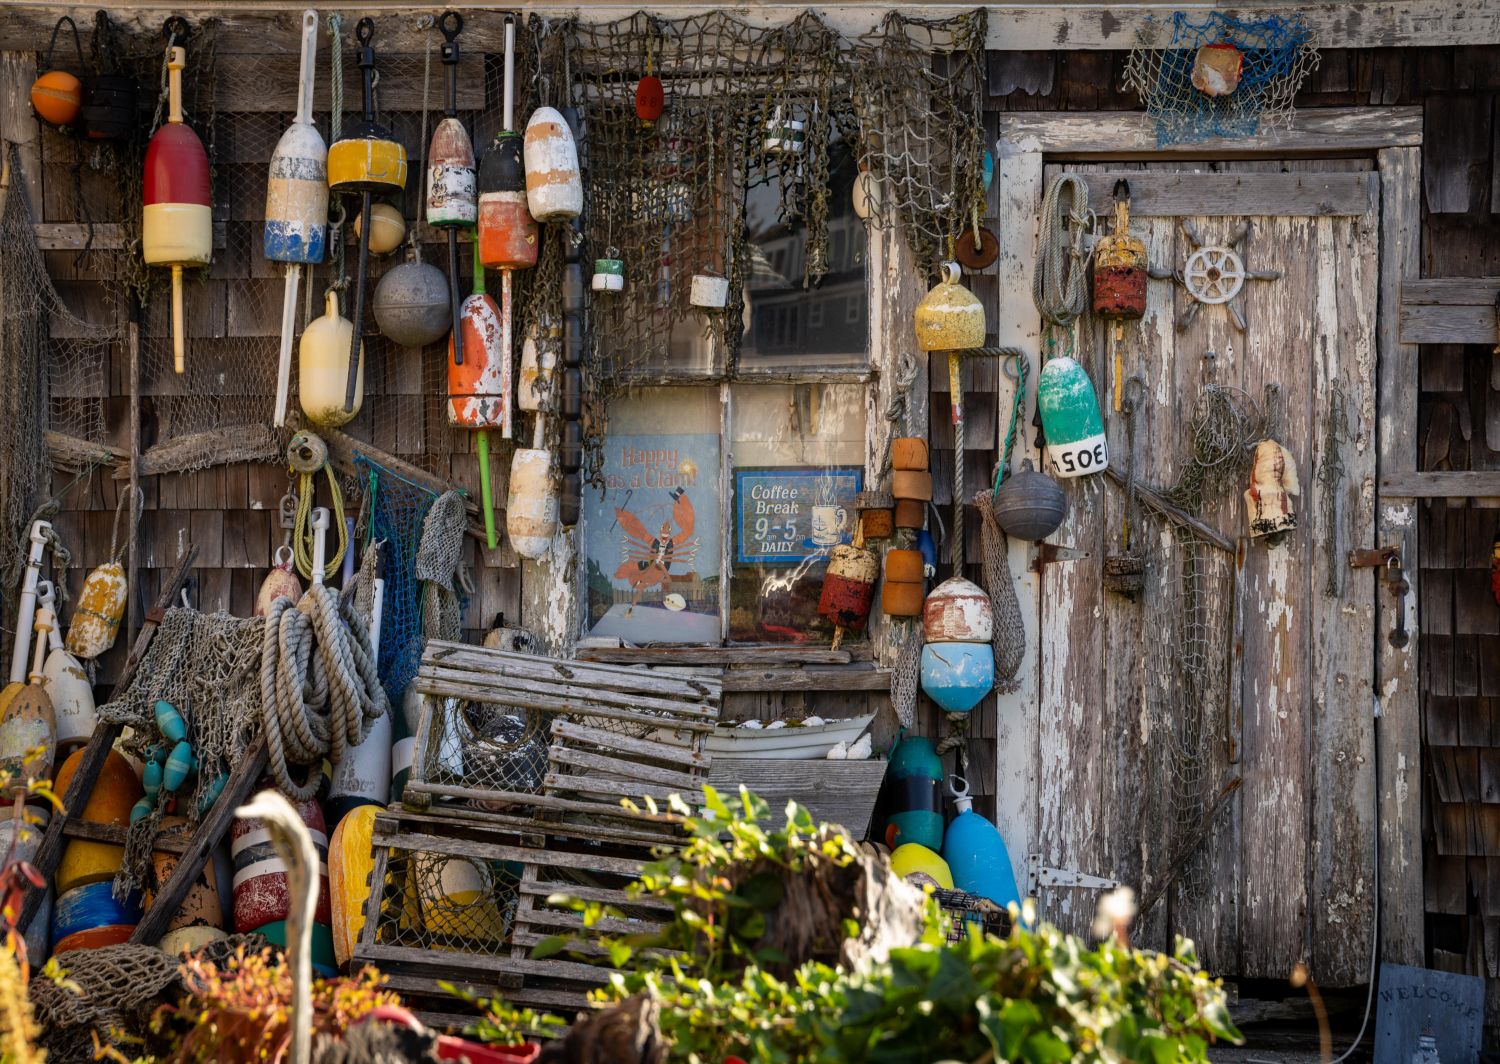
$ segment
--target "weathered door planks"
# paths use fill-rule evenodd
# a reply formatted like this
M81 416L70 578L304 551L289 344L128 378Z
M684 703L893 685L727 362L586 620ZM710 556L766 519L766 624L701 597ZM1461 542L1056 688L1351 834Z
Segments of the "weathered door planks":
M1374 602L1368 584L1340 578L1336 597L1324 594L1330 566L1343 567L1343 551L1373 535L1374 442L1368 427L1373 423L1378 206L1349 217L1257 217L1248 248L1249 266L1286 271L1283 281L1251 284L1243 300L1250 332L1241 335L1221 308L1203 308L1185 333L1174 327L1189 298L1167 282L1152 282L1147 320L1125 330L1122 376L1141 375L1145 398L1136 416L1136 464L1141 480L1157 486L1174 481L1188 446L1188 420L1211 350L1214 378L1261 403L1266 382L1281 385L1281 437L1296 457L1303 492L1298 500L1299 528L1283 545L1247 544L1238 607L1244 611L1243 726L1239 765L1229 765L1225 742L1234 702L1222 688L1202 707L1205 756L1198 791L1203 807L1233 775L1243 774L1244 789L1209 829L1185 876L1138 930L1144 941L1164 946L1168 931L1192 936L1209 968L1247 976L1284 977L1302 959L1327 983L1361 981L1369 961L1373 803L1373 732L1370 712ZM1172 800L1175 755L1168 729L1181 726L1176 648L1168 638L1182 577L1183 552L1173 533L1148 516L1138 523L1133 541L1148 557L1147 587L1139 603L1129 603L1099 586L1098 562L1122 545L1123 493L1093 478L1069 484L1071 515L1052 540L1091 552L1089 563L1048 565L1041 579L1041 673L1034 845L1048 864L1112 876L1146 890L1166 872L1170 852L1197 825L1176 826ZM1093 374L1106 417L1114 466L1124 472L1129 458L1123 417L1112 409L1114 378L1105 328L1088 321L1079 331L1077 357ZM1327 522L1316 474L1323 466L1323 415L1336 389L1344 394L1351 432L1338 443L1345 473L1336 490L1336 551L1324 547ZM1156 264L1182 263L1186 243L1171 217L1138 222ZM1059 889L1042 896L1044 914L1080 931L1091 921L1092 895ZM1235 483L1203 513L1209 523L1236 538L1244 532L1242 484ZM1192 220L1206 239L1224 239L1239 219L1201 216ZM1217 594L1204 605L1226 639L1234 598ZM1286 170L1370 170L1369 161L1286 164ZM1235 560L1207 547L1222 587L1230 586ZM1222 163L1220 172L1254 173L1283 163ZM1123 169L1116 164L1067 167L1080 172Z

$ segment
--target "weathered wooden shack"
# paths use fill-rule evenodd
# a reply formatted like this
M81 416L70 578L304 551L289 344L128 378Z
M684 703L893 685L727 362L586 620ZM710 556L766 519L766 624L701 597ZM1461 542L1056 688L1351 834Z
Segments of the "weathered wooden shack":
M988 8L982 89L986 143L996 166L985 222L999 238L998 260L965 280L986 307L991 345L1021 348L1035 372L1051 349L1031 292L1046 189L1062 174L1082 176L1101 220L1122 177L1154 267L1146 318L1116 338L1109 323L1086 320L1072 353L1095 376L1117 477L1068 481L1070 515L1047 548L1013 542L1008 557L1023 613L1026 654L1016 691L986 698L951 744L1050 917L1081 930L1092 915L1092 877L1133 884L1147 902L1144 941L1191 935L1210 969L1240 979L1283 979L1299 961L1331 987L1366 984L1374 957L1487 977L1489 1024L1500 1027L1500 606L1487 579L1500 533L1500 222L1500 4L1489 2L1264 3L1242 17L1302 15L1319 58L1300 86L1289 126L1212 139L1166 142L1127 75L1133 49L1167 46L1174 12L1196 18L1219 5L1009 3ZM282 273L260 250L268 158L293 108L300 5L209 0L188 11L161 1L108 5L109 29L86 45L90 60L154 69L167 14L191 23L190 104L214 163L214 264L188 285L189 374L171 372L168 299L134 261L132 180L105 150L36 122L26 98L64 13L89 34L96 8L19 0L0 9L0 126L48 273L69 313L55 314L46 352L48 444L74 593L87 570L120 552L129 562L133 629L188 540L200 550L189 598L201 610L247 615L284 529L278 514L289 485L280 439L268 425ZM732 450L767 442L738 428L718 394L753 385L781 391L734 399L795 434L802 386L826 388L837 461L878 477L900 356L911 353L911 312L929 282L898 235L872 228L846 304L789 303L790 330L839 313L866 339L854 358L745 372L676 368L652 384L713 392L702 408L674 407ZM727 716L878 713L876 738L889 743L892 639L885 624L849 651L740 638L728 594L714 646L583 651L617 661L724 665ZM357 454L426 491L477 483L475 443L443 416L443 348L400 349L370 330L364 408L331 443L350 498L372 474ZM465 637L477 640L500 613L531 628L554 653L572 654L593 623L583 526L540 563L468 536ZM904 404L907 430L932 439L933 502L946 507L985 488L1004 444L1017 385L996 358L965 361L963 453L955 455L947 365L921 354ZM1291 452L1300 482L1297 530L1273 548L1246 536L1239 484L1182 485L1208 418L1210 383ZM342 11L345 27L374 16L382 59L381 110L416 158L441 103L430 11L381 1ZM502 10L467 2L457 105L481 141L497 129ZM1276 276L1248 280L1233 306L1201 305L1169 276L1203 246L1236 246L1242 267ZM1130 546L1145 558L1145 587L1134 601L1107 589L1100 562ZM604 23L631 15L631 4L525 5L523 15ZM880 24L889 4L825 4L826 24L854 35ZM1022 407L1015 455L1041 465L1032 394ZM133 483L144 493L139 526L126 545L111 533ZM734 13L760 25L793 19L802 5L774 2ZM651 6L667 28L709 6L669 0ZM965 516L971 576L980 574L981 523L972 505ZM924 700L915 730L938 739L950 725ZM944 19L968 8L921 1L903 12ZM344 111L354 111L358 71L344 55ZM123 639L94 678L108 687L123 661ZM416 181L398 204L409 220L421 213ZM585 298L575 263L571 310ZM505 498L506 444L494 489Z

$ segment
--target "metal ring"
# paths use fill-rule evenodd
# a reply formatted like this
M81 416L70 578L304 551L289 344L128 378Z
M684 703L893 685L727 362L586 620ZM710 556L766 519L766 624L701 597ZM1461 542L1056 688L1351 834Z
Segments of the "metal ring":
M463 29L463 17L456 11L450 10L443 13L438 22L438 26L444 37L450 44L456 37ZM450 29L450 19L453 24Z
M373 37L374 22L369 16L360 19L356 27L356 38L362 46L368 46Z
M162 36L166 39L186 40L191 35L191 26L185 18L179 15L168 16L163 25Z
M1024 353L1017 351L1003 358L1001 364L1001 369L1010 380L1017 381L1021 380L1020 369L1021 361L1026 357Z

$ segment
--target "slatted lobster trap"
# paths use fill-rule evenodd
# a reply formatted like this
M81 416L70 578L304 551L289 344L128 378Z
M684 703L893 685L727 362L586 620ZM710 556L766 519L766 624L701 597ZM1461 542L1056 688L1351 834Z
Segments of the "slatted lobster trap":
M545 658L440 641L429 642L414 684L422 699L413 770L402 800L412 810L485 817L495 824L520 829L552 831L562 825L600 840L649 845L661 841L676 819L664 813L667 796L675 792L691 803L700 800L711 762L705 743L719 716L723 688L717 673L688 669L642 669ZM663 812L622 808L622 799L641 805L649 798L658 803Z
M658 930L668 911L664 903L630 898L627 888L650 857L640 846L561 834L522 833L477 819L394 810L377 816L373 833L375 853L371 893L354 959L399 976L406 987L435 989L439 978L502 991L508 999L545 1007L583 1006L587 990L606 982L611 969L591 961L605 953L593 940L599 935L630 935ZM616 913L588 928L578 911L552 900L560 895L606 904ZM532 958L535 946L558 934L574 939L568 951L557 957Z

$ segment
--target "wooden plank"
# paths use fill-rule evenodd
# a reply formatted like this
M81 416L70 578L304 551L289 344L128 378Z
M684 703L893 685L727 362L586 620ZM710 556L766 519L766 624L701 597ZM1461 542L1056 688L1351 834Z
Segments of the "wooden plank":
M490 649L457 642L432 640L424 652L424 661L464 663L482 668L501 668L511 670L517 675L554 679L587 675L592 683L621 688L670 692L691 700L711 698L721 681L720 673L710 669L654 666L648 669L568 659L549 658Z
M653 697L643 692L615 691L602 686L590 686L587 674L581 675L577 684L526 679L511 675L489 675L478 670L444 668L428 665L420 670L416 681L420 690L435 693L439 687L460 686L490 692L485 701L502 703L514 697L527 696L554 701L576 701L578 707L574 712L585 713L590 706L601 706L634 711L643 716L658 715L658 723L668 726L680 719L696 723L713 720L717 716L713 708L694 705L663 697Z
M638 875L644 863L640 860L621 858L590 852L573 852L557 849L539 850L500 842L465 839L413 830L398 817L383 813L377 820L372 836L373 844L381 847L489 860L544 864L548 867L577 869L631 877Z
M554 745L549 754L551 761L555 763L607 774L616 778L636 780L658 784L664 787L693 790L701 786L701 779L689 773L670 770L637 762Z
M1500 497L1500 470L1424 471L1389 471L1382 469L1379 482L1381 497L1391 500L1404 500L1426 498L1479 498Z
M1488 4L1452 5L1420 0L1353 0L1347 3L1291 4L1284 0L1266 0L1233 12L1246 20L1300 13L1322 49L1469 46L1500 43L1500 16ZM1156 47L1170 46L1174 14L1184 10L1184 4L1147 0L1125 4L1065 3L1033 2L989 6L986 48L1000 51L1127 50L1140 43ZM227 51L255 51L294 56L299 12L289 0L212 0L192 8L187 17L196 26L208 17L216 20L219 47ZM420 54L429 36L416 27L416 15L430 12L400 0L370 0L360 8L341 8L348 34L361 14L376 16L376 46L383 55L399 52ZM0 9L0 38L35 52L44 51L55 16L69 7L27 0ZM450 6L466 15L463 43L466 50L496 52L502 49L502 24L497 12L483 0L457 0ZM888 8L846 0L817 9L828 25L843 35L860 35L878 27ZM525 9L539 15L607 22L629 17L639 10L634 4L613 1L581 4L534 2ZM178 12L168 0L140 0L111 12L122 32L142 37L158 33L164 15ZM737 16L755 25L782 25L802 14L806 6L793 0L765 0L735 11ZM914 0L902 9L913 16L939 19L970 12L973 4ZM700 0L661 0L652 7L664 18L684 18L711 9Z
M1029 567L1030 546L1012 537L1007 558L1025 629L1025 656L1015 679L1015 691L996 694L995 824L1005 839L1017 882L1024 882L1029 855L1037 849L1037 817L1040 705L1038 664L1040 652L1041 611L1040 578ZM1040 207L1043 195L1043 160L1039 145L1009 142L1003 135L995 148L999 255L996 263L1000 297L995 323L997 345L1021 349L1028 364L1028 379L1035 380L1040 367L1041 320L1031 296L1031 273L1040 230ZM1034 432L1022 432L1012 459L1018 463L1028 460L1041 469L1041 459ZM998 408L1007 409L1014 405L1017 384L1002 374L997 395ZM1030 426L1035 412L1035 388L1026 389L1020 423Z
M0 143L15 145L20 174L10 174L9 147L5 148L6 155L0 165L5 171L11 185L20 189L25 196L33 221L42 217L43 194L40 128L29 104L30 89L37 76L36 48L0 52ZM4 206L4 191L0 189L0 207ZM11 37L0 33L0 40L13 41Z
M843 665L855 660L856 654L850 649L838 650L789 646L743 647L690 647L660 646L656 647L609 648L579 647L577 653L578 660L628 665L651 664L698 665L756 664L770 662L781 664Z
M1429 153L1424 160L1423 177L1426 209L1430 215L1466 214L1483 192L1479 179L1488 164L1491 151L1490 122L1492 103L1490 95L1430 93L1425 100L1425 140L1440 149Z
M884 761L831 761L827 760L789 761L762 759L735 759L719 757L709 771L708 784L725 793L736 794L742 785L771 805L773 822L778 822L786 803L793 800L808 810L815 821L842 825L855 840L862 839L868 830L877 794L885 769Z
M640 783L589 775L568 775L549 773L543 777L543 787L547 792L597 796L611 802L627 798L639 803L649 797L664 806L674 794L693 807L703 802L703 793L699 788Z
M1419 567L1411 561L1420 557L1417 507L1408 499L1389 497L1382 486L1378 494L1376 543L1400 545L1411 590L1405 605L1410 642L1403 648L1392 647L1384 635L1395 627L1393 596L1377 596L1377 691L1381 712L1376 739L1379 781L1378 826L1380 833L1380 937L1383 960L1418 966L1424 961L1424 936L1422 860L1420 679L1418 649L1422 642L1415 605L1420 592ZM1377 402L1378 477L1415 472L1417 465L1416 412L1419 403L1418 348L1401 340L1398 319L1400 290L1404 280L1418 276L1421 268L1420 150L1410 147L1384 149L1377 154L1382 183L1380 290L1377 337L1379 394Z
M1436 306L1432 305L1403 305L1400 310L1399 329L1401 342L1413 344L1495 344L1497 337L1495 306L1463 305Z
M1259 153L1280 156L1376 150L1396 146L1419 146L1422 142L1423 111L1416 107L1364 107L1356 108L1319 108L1300 111L1292 129L1271 131L1252 137L1157 146L1155 125L1144 112L1010 112L999 115L1000 139L1014 148L1060 155L1127 156L1172 156L1210 159Z
M640 739L605 730L578 725L560 718L552 723L552 733L555 738L588 743L613 751L629 753L654 760L668 760L675 764L684 764L699 771L706 771L711 760L710 756L700 750L691 749L690 744L672 743L658 738Z
M189 542L171 574L164 582L154 609L148 614L115 685L122 692L129 686L154 637L161 615L176 599L178 591L185 581L197 556L197 547ZM60 796L65 810L83 808L122 726L100 722L88 742L68 789ZM32 863L45 879L50 880L62 856L66 816L53 816L49 822ZM41 903L42 892L28 891L16 928L24 933Z
M628 820L636 820L675 825L681 822L681 818L669 813L652 814L648 811L633 812L621 808L561 798L549 795L451 786L413 780L408 783L407 791L436 796L505 804L566 813L576 813ZM566 831L566 826L560 826L558 831Z
M1133 218L1191 216L1320 216L1361 215L1370 211L1379 177L1369 172L1339 172L1245 173L1126 171L1118 170L1089 175L1090 206L1103 217L1113 211L1113 190L1118 179L1128 180L1130 187L1130 211Z
M1493 307L1500 292L1500 277L1454 277L1432 278L1415 277L1404 280L1400 287L1400 297L1402 305L1436 305L1445 306L1464 305Z
M723 690L727 692L766 691L889 691L891 682L891 673L889 669L860 665L846 668L838 667L819 668L815 667L782 669L774 668L735 668L726 670L723 676Z
M677 718L668 721L659 716L627 710L591 699L582 700L575 696L536 694L513 687L499 689L472 683L420 677L413 683L422 694L484 702L492 702L503 699L508 704L541 712L586 717L593 716L639 724L648 727L666 727L686 731L710 731L714 726L714 719L696 720Z
M513 956L501 956L466 953L436 948L425 949L375 943L361 946L356 952L356 960L374 962L384 970L388 962L445 973L452 972L460 976L481 977L486 973L513 973L601 983L607 981L610 968L557 959L535 960ZM513 995L507 992L506 999L513 999Z
M1346 402L1346 427L1371 424L1375 415L1375 377L1367 370L1375 350L1378 292L1378 213L1359 219L1317 222L1316 290L1313 346L1311 447L1314 472L1336 462L1343 470L1329 500L1321 485L1306 491L1299 503L1319 544L1331 528L1333 549L1314 547L1308 601L1312 609L1311 821L1310 948L1311 971L1322 986L1355 985L1368 980L1371 960L1375 827L1375 724L1370 710L1375 689L1371 648L1375 640L1375 588L1368 574L1350 574L1342 547L1372 542L1375 534L1374 448L1356 446L1351 432L1330 441L1325 424L1337 389Z

